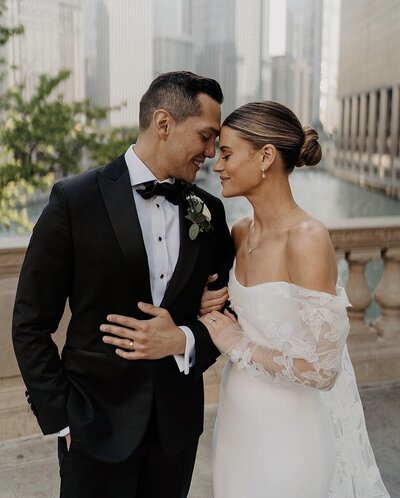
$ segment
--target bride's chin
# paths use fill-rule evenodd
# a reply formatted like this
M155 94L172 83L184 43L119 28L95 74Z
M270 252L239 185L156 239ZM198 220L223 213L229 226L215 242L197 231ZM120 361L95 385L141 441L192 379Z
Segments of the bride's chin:
M223 189L221 193L224 198L229 198L234 196L236 195L230 192L228 191L230 190L224 189Z
M224 187L223 188L221 194L224 198L236 197L244 195L243 194L243 192L236 189L231 189Z
M224 196L226 200L227 199L230 197L238 197L243 195L238 192L226 192L222 191L221 194L223 198Z

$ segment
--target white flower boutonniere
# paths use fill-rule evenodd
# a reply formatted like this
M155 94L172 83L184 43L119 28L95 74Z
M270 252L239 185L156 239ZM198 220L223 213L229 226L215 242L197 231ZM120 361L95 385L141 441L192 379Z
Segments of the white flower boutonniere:
M209 210L204 201L194 194L191 194L185 197L188 202L188 209L186 214L186 218L192 222L189 231L189 236L191 240L195 240L200 232L208 232L212 230L211 219L211 214Z

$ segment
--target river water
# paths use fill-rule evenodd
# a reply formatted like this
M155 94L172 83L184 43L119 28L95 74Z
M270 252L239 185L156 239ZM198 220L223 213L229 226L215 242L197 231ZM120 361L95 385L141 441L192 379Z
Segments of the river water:
M296 202L310 214L324 222L335 219L360 217L400 215L400 200L387 197L382 193L362 188L357 185L346 182L330 175L320 170L312 170L296 169L289 178L292 189ZM224 199L221 194L221 187L218 175L209 169L201 169L196 180L199 185L222 199L225 207L228 224L233 224L236 220L252 214L252 208L245 198ZM29 218L32 222L36 221L47 201L43 200L48 197L41 192L39 200L30 204L28 208ZM11 235L15 234L16 230L11 233L4 232L0 226L0 236Z
M331 220L343 218L400 215L400 201L387 197L381 193L361 188L357 185L346 182L321 171L315 170L304 170L296 169L290 177L290 182L296 202L310 214L324 222ZM238 219L252 214L252 208L245 198L224 199L221 195L221 187L217 173L210 172L200 175L199 184L203 187L221 198L225 206L228 224L232 224Z

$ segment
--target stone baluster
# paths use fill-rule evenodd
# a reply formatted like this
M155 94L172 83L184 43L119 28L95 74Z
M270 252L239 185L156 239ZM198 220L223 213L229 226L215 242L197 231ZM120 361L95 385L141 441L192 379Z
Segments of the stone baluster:
M376 289L375 294L376 301L381 307L381 314L377 319L374 324L378 331L379 335L381 335L386 339L395 339L400 341L400 248L390 248L383 252L384 268L382 277Z
M380 256L379 250L363 249L353 249L345 255L348 262L349 272L346 287L347 294L352 307L347 309L350 321L350 328L349 343L364 343L374 340L377 336L376 331L364 322L365 314L366 310L371 303L373 298L367 284L365 273L366 264L372 259Z

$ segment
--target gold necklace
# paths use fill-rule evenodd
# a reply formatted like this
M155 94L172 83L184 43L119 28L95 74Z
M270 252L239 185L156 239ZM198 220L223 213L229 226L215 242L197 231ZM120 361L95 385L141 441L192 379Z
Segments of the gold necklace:
M275 231L290 212L295 209L298 205L295 203L281 218L271 231L268 232L266 236L262 239L260 243L254 247L250 247L250 229L247 241L248 254L250 254L255 250L262 246L267 239L271 236L271 234L275 232ZM253 227L251 228L254 228L254 220L253 223Z

